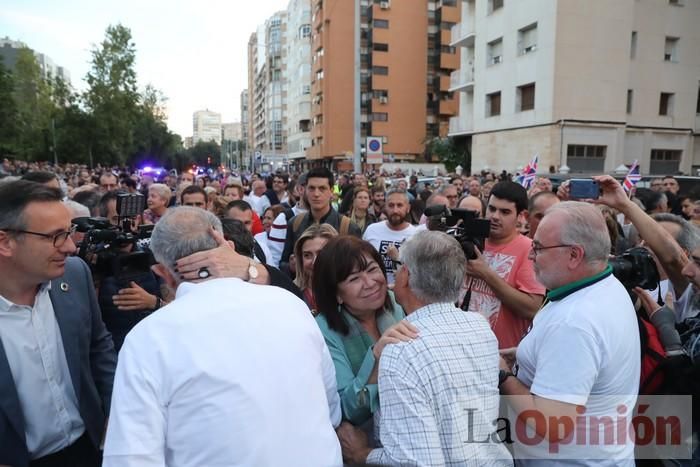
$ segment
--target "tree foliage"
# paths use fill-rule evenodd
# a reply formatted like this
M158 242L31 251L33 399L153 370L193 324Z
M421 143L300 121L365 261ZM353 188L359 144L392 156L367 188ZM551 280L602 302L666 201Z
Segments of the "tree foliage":
M439 161L444 163L448 172L453 172L458 165L461 165L464 169L468 170L471 163L471 157L466 146L458 145L453 138L434 138L426 142L425 150L427 155L437 157Z

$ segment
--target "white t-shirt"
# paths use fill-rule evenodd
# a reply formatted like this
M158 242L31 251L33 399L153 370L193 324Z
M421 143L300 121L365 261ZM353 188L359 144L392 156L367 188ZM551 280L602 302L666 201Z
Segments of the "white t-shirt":
M260 198L252 193L243 199L248 202L257 214L262 217L262 216L267 208L270 207L270 202L268 198L264 195Z
M591 416L607 416L619 421L618 406L624 405L629 415L633 410L639 389L641 356L639 335L635 312L627 291L617 279L612 275L556 301L549 302L534 318L530 331L521 341L517 351L516 377L535 395L548 399L586 406L586 434L591 424ZM549 453L545 442L531 447L515 442L515 458L525 459L520 465L547 465L634 466L634 442L628 435L621 444L613 443L604 444L604 428L601 423L599 430L601 442L596 445L588 443L560 445L558 454ZM626 421L629 434L630 415Z
M389 246L393 245L398 249L402 243L416 232L416 227L410 224L404 229L399 231L393 230L388 227L388 221L385 221L372 224L368 226L362 238L369 242L381 254L387 274L387 280L389 284L394 284L394 263L387 254L387 250Z
M266 262L269 266L277 267L275 263L274 264L274 259L268 245L268 240L267 233L263 231L264 232L254 235L254 240L257 242L265 256ZM259 262L263 262L258 258L254 258Z
M319 328L303 301L282 288L252 284L239 279L219 278L197 284L185 283L179 285L175 300L136 325L126 338L119 357L104 452L104 467L205 466L324 466L342 465L341 449L334 428L340 424L341 412L333 362Z
M673 304L674 306L674 311L676 315L676 322L678 323L682 322L688 318L696 317L700 309L700 303L693 298L697 295L697 293L691 282L680 297L674 300ZM673 287L669 288L673 291Z

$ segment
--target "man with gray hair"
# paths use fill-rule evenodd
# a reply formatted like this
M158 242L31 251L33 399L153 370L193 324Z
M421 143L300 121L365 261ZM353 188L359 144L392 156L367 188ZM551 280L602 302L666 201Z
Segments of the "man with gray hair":
M562 202L548 209L533 239L530 255L538 281L548 289L546 305L535 315L531 328L518 347L515 367L501 359L500 392L508 397L514 416L525 413L536 413L546 420L564 420L554 428L528 420L528 437L517 437L514 453L521 465L596 465L634 466L634 441L624 436L615 443L606 442L604 436L612 427L605 423L593 424L592 420L605 420L607 416L627 426L615 428L628 433L631 427L627 418L620 418L619 406L631 411L635 405L640 381L640 343L635 311L626 289L612 274L612 269L607 260L610 249L610 240L603 215L595 206L581 202ZM597 435L584 442L568 442L584 413ZM554 454L547 449L556 444L559 452ZM543 442L528 443L533 438Z
M347 460L358 463L426 466L455 465L503 466L512 464L511 456L501 442L491 442L494 429L493 422L498 416L498 342L486 319L478 313L466 313L454 306L464 280L466 261L462 248L455 239L442 232L424 231L407 240L400 250L401 268L397 271L394 291L407 316L406 320L417 328L419 337L410 341L387 345L382 353L378 373L380 403L379 432L382 448L370 450L361 431L347 424L340 426L339 435Z
M128 335L120 353L104 455L104 466L277 465L325 466L342 464L340 448L334 429L340 422L341 413L333 363L320 331L302 300L282 288L261 286L235 278L211 278L207 269L202 268L197 281L186 282L176 270L176 261L196 252L214 249L221 240L221 222L210 212L195 207L178 207L167 211L152 233L151 247L158 264L153 268L176 293L175 300L140 322Z

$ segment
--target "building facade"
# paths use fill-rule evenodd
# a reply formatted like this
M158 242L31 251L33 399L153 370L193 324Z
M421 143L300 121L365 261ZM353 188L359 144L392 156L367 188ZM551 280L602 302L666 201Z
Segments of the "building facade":
M65 68L55 64L51 58L44 54L39 52L33 51L41 71L43 77L48 80L52 80L56 78L60 79L65 83L71 85L71 79L69 71ZM26 44L20 41L16 41L12 40L8 37L0 38L0 55L6 68L13 70L17 60L19 50L23 48L29 48Z
M540 173L549 169L582 173L612 172L621 165L639 160L643 174L694 173L700 166L698 132L700 128L700 28L700 2L688 0L553 0L467 0L462 2L461 22L452 28L452 46L460 48L460 68L451 75L450 89L459 95L459 113L449 123L450 136L471 141L472 172L489 169L516 171L524 166L535 154L539 154Z
M288 157L292 160L304 159L306 155L306 149L311 146L310 126L311 118L311 0L290 0L287 10L286 49L286 119L285 131L287 144Z
M286 85L286 39L287 13L282 11L274 14L251 36L248 46L248 105L249 151L256 156L255 164L285 161L287 152L285 127L286 123L287 94Z
M240 140L247 142L248 138L249 115L248 112L248 91L249 90L245 89L241 92L240 97Z
M221 114L212 111L208 110L195 111L193 115L193 134L192 138L194 146L201 141L207 142L212 141L220 145L222 141L222 133Z
M361 0L360 5L360 28L361 138L374 137L381 139L385 160L396 161L425 160L425 141L448 133L449 117L457 114L458 98L449 88L449 76L459 65L458 49L450 45L450 28L459 21L460 3L454 0L421 0L379 1ZM354 2L338 0L312 1L312 66L311 83L312 105L311 147L307 151L307 160L336 160L346 166L353 155L354 125Z

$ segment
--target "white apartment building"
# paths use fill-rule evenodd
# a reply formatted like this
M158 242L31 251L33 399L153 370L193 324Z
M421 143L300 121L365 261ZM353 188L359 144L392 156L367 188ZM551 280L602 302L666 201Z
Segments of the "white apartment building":
M472 172L486 168L513 171L523 167L535 154L539 154L539 172L546 172L551 165L557 170L589 173L612 172L622 164L630 164L638 158L643 174L695 173L700 165L700 0L463 0L461 21L452 28L452 46L462 47L460 69L452 73L450 90L459 93L459 113L450 120L450 136L471 140Z
M40 52L34 51L35 56L43 77L47 79L59 78L65 83L70 86L71 82L70 72L64 67L56 65L50 57ZM3 58L4 65L11 70L14 69L17 59L19 50L23 48L29 48L26 44L20 41L13 40L8 37L0 38L0 54Z
M305 149L311 146L310 126L311 118L311 0L290 0L287 11L286 47L287 51L286 76L286 122L285 131L287 139L287 150L290 159L301 159L305 157Z
M248 106L249 150L262 155L266 162L284 158L286 154L286 135L285 131L286 121L287 93L285 80L287 51L285 47L287 19L286 10L274 14L251 36L248 46Z
M193 133L192 140L195 145L200 141L208 142L209 141L213 141L220 145L222 140L222 135L221 114L211 111L207 109L194 112L193 117Z

